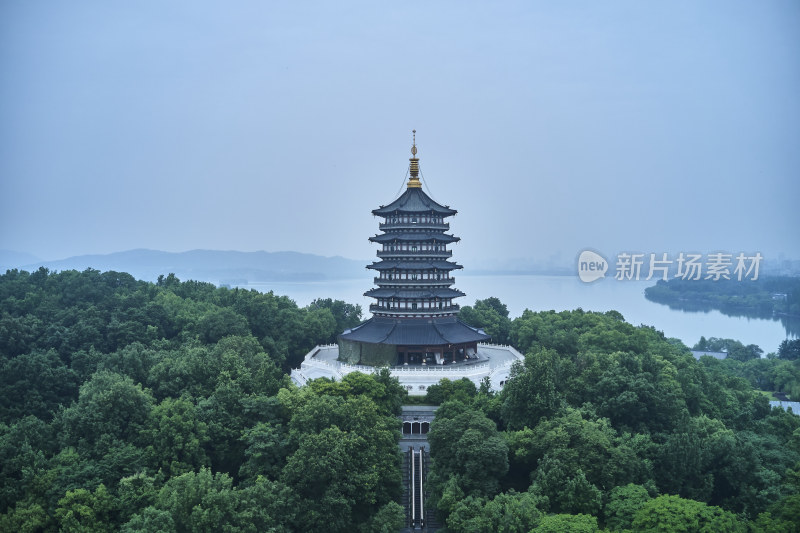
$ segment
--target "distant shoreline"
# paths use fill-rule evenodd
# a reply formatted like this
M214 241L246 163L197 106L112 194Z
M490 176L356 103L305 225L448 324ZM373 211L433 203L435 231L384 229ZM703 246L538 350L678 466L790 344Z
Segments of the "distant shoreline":
M695 281L675 279L668 281L660 281L655 285L645 289L645 298L654 303L665 305L674 310L688 312L698 312L717 311L728 316L736 316L756 319L779 320L789 335L800 336L800 277L790 276L766 276L754 282L722 281L713 282L708 280Z

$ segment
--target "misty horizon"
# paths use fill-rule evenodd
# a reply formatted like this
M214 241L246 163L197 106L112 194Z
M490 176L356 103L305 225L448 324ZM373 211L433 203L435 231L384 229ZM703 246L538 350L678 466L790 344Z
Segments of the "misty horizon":
M584 249L676 254L687 251L762 254L766 261L800 257L799 211L800 67L800 4L790 3L713 2L660 5L631 2L561 6L549 3L457 4L411 4L402 9L361 2L307 8L246 2L233 8L206 3L124 6L81 2L66 4L11 3L0 7L0 59L5 69L0 91L0 248L50 259L144 248L172 252L191 250L283 250L369 260L376 250L366 239L379 231L371 210L394 200L405 184L412 130L416 128L423 185L434 200L458 210L450 231L463 240L453 247L454 259L469 268L512 268L528 262L568 264Z

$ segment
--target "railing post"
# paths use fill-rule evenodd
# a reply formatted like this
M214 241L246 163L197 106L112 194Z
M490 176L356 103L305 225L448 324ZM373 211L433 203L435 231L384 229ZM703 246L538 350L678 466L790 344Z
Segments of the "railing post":
M412 512L411 513L411 526L413 529L416 518L415 497L415 455L412 447L410 447L411 467L411 505Z
M424 512L423 503L424 499L423 484L423 471L424 473L423 455L424 447L420 447L420 478L419 482L420 500L420 521L421 527L424 527Z

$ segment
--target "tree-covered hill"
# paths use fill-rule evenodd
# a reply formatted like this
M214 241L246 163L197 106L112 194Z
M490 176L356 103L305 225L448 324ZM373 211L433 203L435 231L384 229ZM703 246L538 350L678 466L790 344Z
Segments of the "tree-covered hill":
M593 531L795 531L800 527L800 417L769 406L766 397L735 372L736 367L710 358L695 361L687 347L650 327L632 327L617 312L526 312L510 321L495 298L465 309L462 318L503 336L526 355L499 394L467 382L444 382L428 391L428 399L441 404L429 435L433 465L432 483L438 509L448 532L487 531ZM800 361L771 360L776 365L791 365L800 376Z
M406 392L386 373L376 376L352 375L340 383L320 381L300 390L290 385L286 372L315 344L333 341L336 333L359 322L360 308L339 301L319 300L302 309L285 297L251 291L219 289L210 284L160 277L157 284L139 281L127 274L92 270L52 273L42 269L32 273L11 271L0 277L0 531L358 531L369 532L395 528L402 510L395 501L400 490L397 412Z
M398 413L406 391L384 370L374 375L350 374L340 382L319 379L298 390L285 374L314 344L334 341L336 333L359 322L361 309L341 301L319 300L302 309L285 297L160 276L156 283L137 281L128 274L91 270L54 273L41 269L32 273L13 270L0 277L0 532L111 531L396 532L402 522ZM649 327L633 327L617 312L529 312L512 320L501 301L491 298L462 309L462 318L527 354L499 394L465 381L443 382L429 389L428 400L440 405L430 431L433 502L449 532L471 531L797 531L800 523L800 417L771 407L754 385L800 376L800 360L789 345L779 359L694 360L687 347Z

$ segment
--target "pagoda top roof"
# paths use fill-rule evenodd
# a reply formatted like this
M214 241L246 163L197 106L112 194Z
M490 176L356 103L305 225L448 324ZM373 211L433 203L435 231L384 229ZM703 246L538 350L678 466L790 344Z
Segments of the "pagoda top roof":
M387 206L382 206L372 211L373 215L384 216L389 216L396 213L403 214L423 214L432 212L444 216L450 216L455 215L457 211L434 201L418 187L409 187L403 194Z
M396 319L381 317L373 317L365 322L341 334L340 338L351 341L397 345L437 346L475 342L484 342L492 338L481 330L467 325L454 317L446 317L430 319Z

